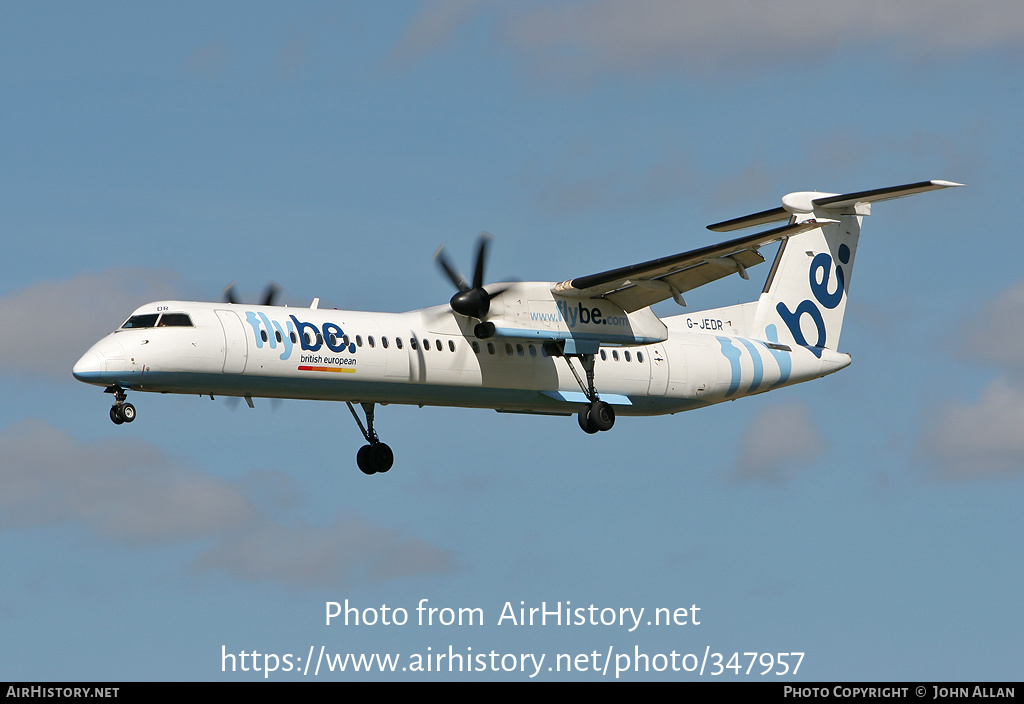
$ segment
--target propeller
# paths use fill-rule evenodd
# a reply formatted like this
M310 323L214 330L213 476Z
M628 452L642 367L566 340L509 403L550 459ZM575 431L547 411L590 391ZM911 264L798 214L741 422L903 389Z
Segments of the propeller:
M264 291L263 299L260 305L267 306L272 306L277 295L281 289L275 282L269 282ZM234 295L234 281L223 290L223 297L225 302L231 304L236 304L239 302Z
M474 329L475 335L482 340L494 335L494 324L486 321L492 299L508 290L509 286L490 291L484 288L484 274L488 245L493 238L488 232L482 232L479 239L472 286L467 282L465 278L449 261L444 252L443 245L435 254L435 260L458 290L450 300L450 306L455 313L482 321Z

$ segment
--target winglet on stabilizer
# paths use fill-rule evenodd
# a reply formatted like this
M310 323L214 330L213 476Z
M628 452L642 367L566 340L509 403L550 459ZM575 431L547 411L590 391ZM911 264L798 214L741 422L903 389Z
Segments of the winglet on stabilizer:
M784 206L709 225L708 229L719 232L729 231L789 219L792 215L810 213L816 211L832 211L838 214L870 214L870 204L924 192L963 185L958 183L942 180L932 180L923 182L845 194L834 194L815 192L797 192L788 194L781 199Z

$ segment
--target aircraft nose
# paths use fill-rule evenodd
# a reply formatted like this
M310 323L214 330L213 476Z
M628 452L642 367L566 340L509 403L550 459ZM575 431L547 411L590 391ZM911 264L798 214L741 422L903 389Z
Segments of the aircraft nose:
M80 381L86 382L98 380L99 375L104 371L103 361L98 354L90 350L83 355L74 366L72 372L74 377Z
M77 379L86 383L103 384L111 381L118 372L123 371L124 363L124 348L109 335L95 344L79 359L72 369L73 376Z

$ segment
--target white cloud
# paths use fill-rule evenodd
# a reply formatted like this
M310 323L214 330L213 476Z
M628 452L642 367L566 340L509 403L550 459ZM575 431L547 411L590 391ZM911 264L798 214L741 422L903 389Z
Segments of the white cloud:
M415 537L403 537L397 531L373 524L357 516L338 517L328 526L272 520L267 510L253 499L273 484L286 495L294 492L286 475L269 476L266 470L242 481L228 481L187 466L148 443L130 440L82 442L38 419L29 419L0 430L0 528L64 525L79 527L99 538L139 548L170 543L195 543L207 546L194 560L192 569L224 571L240 579L277 582L295 586L337 586L358 581L380 581L418 574L430 574L455 569L450 553Z
M917 456L931 467L936 477L944 479L974 479L1024 474L1024 282L1018 282L1001 292L983 305L961 326L960 351L967 359L993 365L1000 370L1000 376L987 386L975 402L956 400L946 402L929 418L917 444Z
M982 306L980 311L965 327L965 332L962 336L962 351L971 358L998 365L1016 373L1024 372L1024 282L1019 282L1004 291Z
M495 0L435 0L424 5L424 9L408 27L392 53L392 61L409 61L438 50L449 44L463 27L489 7L496 4Z
M285 526L265 524L255 529L238 532L202 554L195 562L195 568L222 570L239 578L254 581L272 580L297 585L348 585L357 581L375 582L421 574L448 572L454 568L448 553L418 538L403 538L396 531L371 524L357 516L337 517L330 526L318 527L301 522Z
M946 405L937 415L918 443L918 455L932 466L938 479L973 479L1024 474L1024 388L1005 379L1000 379L990 384L975 403L953 402Z
M787 482L796 471L810 464L820 457L826 446L807 408L799 402L765 408L750 424L742 437L742 445L736 469L735 477L740 480L762 480L779 483Z
M883 40L897 43L901 50L925 54L964 50L1018 42L1024 37L1024 6L1010 0L985 3L984 8L953 0L923 0L895 3L884 0L861 0L843 3L823 3L812 0L785 0L769 3L752 0L723 0L713 3L681 3L676 0L639 0L628 3L603 0L599 2L563 4L520 13L511 21L508 32L518 44L551 58L578 56L589 64L629 71L656 69L683 63L698 71L710 64L748 63L750 59L778 61L830 52L845 45Z
M84 443L39 419L22 420L0 431L0 521L7 526L78 524L99 536L135 546L149 545L205 537L254 523L258 513L237 486L187 468L149 444L131 440Z
M539 73L579 77L603 70L631 73L682 69L699 73L715 67L775 63L820 56L851 45L892 44L898 51L924 58L965 51L1020 44L1024 36L1024 5L1014 0L993 0L981 6L956 0L911 0L895 3L885 0L858 0L842 3L822 3L815 0L723 0L713 3L682 3L677 0L598 0L590 2L498 3L491 0L451 0L426 4L395 49L396 56L415 57L444 47L472 18L490 16L493 33L535 65Z
M18 332L18 338L32 343L8 346L0 360L0 373L28 374L68 379L75 362L91 345L107 333L117 328L135 308L150 301L177 298L175 277L167 272L157 270L131 269L80 275L65 281L46 281L33 284L0 299L0 329Z

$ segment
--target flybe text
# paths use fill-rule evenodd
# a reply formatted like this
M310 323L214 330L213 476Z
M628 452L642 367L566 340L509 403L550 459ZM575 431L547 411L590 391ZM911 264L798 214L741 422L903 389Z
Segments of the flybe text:
M598 325L628 326L629 322L627 315L607 315L598 307L585 307L582 302L578 302L576 306L572 306L569 302L560 299L556 304L561 319L565 321L569 328L575 328L577 324L585 325L589 324Z
M319 326L315 324L301 321L294 315L290 315L283 325L278 321L269 319L265 313L246 311L246 322L252 327L256 348L263 348L266 344L271 349L283 348L279 358L283 360L289 359L296 345L304 352L318 352L324 347L333 352L355 354L357 349L355 344L349 341L340 325L328 321Z

